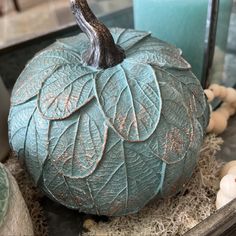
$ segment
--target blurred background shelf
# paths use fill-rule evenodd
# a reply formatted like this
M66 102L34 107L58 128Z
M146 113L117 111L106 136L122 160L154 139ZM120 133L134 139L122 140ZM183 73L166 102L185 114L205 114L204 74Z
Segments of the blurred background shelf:
M0 43L0 70L3 78L8 88L12 86L16 78L27 62L35 53L54 41L57 37L62 37L73 32L74 33L80 32L75 26L74 19L69 6L69 0L2 0L0 7L2 13L2 17L0 17L0 28L1 32ZM132 0L88 0L89 3L95 14L101 17L105 17L105 23L110 26L133 27L133 21ZM235 86L236 80L234 76L236 73L236 67L234 66L236 62L236 1L235 1L231 17L229 32L227 52L225 60L225 65L224 75L221 82L227 86ZM24 55L20 56L20 48L24 49ZM6 52L12 52L13 55L10 54L6 55ZM13 58L17 58L17 63ZM118 16L116 12L120 12ZM219 70L217 66L215 70ZM31 47L32 43L35 45ZM7 62L9 66L7 67Z
M1 5L2 13L2 17L0 17L0 27L1 31L0 44L0 48L6 47L13 44L47 33L53 30L54 31L63 27L68 26L74 23L74 19L69 6L69 0L2 0ZM121 0L117 1L107 0L88 0L89 3L94 12L98 16L102 16L132 6L132 0Z

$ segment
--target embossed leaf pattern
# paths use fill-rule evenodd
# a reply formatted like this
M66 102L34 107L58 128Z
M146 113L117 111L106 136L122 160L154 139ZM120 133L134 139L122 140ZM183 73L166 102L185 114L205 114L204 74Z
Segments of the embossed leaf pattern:
M12 94L12 100L11 98L12 105L17 105L23 103L28 100L37 95L45 79L49 77L61 66L67 64L81 64L81 59L79 55L69 50L59 49L46 49L34 57L29 63L23 71L19 77L14 87Z
M206 131L206 129L209 123L210 112L210 108L207 102L207 99L205 95L203 90L198 88L201 86L199 80L195 77L191 71L186 71L185 75L182 71L177 71L175 74L175 78L181 83L183 88L182 92L184 97L185 97L185 101L188 107L191 108L192 112L191 114L195 114L194 115L202 125L204 134Z
M210 110L210 106L207 102L206 104L205 111L203 115L202 116L198 118L198 120L201 125L203 129L203 132L205 135L206 131L206 130L209 124L211 112Z
M108 122L113 129L122 137L126 140L134 142L135 141L143 141L150 137L156 128L159 121L162 103L159 88L154 71L151 66L139 63L132 63L125 61L122 64L104 71L98 75L95 81L96 85L97 100L98 100Z
M174 87L170 86L170 84L165 82L171 75L163 72L161 77L160 88L162 95L163 101L163 105L161 115L160 124L149 141L149 146L152 150L155 155L160 158L168 164L172 164L178 162L184 158L193 140L193 127L192 115L188 109L182 96Z
M57 161L56 163L55 160L48 159L45 164L43 171L43 183L40 184L44 187L43 188L45 193L49 193L47 194L53 199L59 203L64 205L67 207L81 211L82 204L85 204L84 207L89 206L89 209L93 208L93 205L89 205L90 201L84 202L83 199L89 196L90 196L89 193L88 189L84 190L84 184L86 180L82 179L76 179L76 185L72 186L68 184L69 177L63 175L61 167L57 165Z
M93 80L95 73L92 69L78 65L71 64L62 66L47 79L45 81L42 86L40 90L38 101L38 105L39 109L43 116L49 119L62 119L67 117L87 103L95 96L93 90Z
M193 173L194 169L195 168L197 159L196 158L196 153L190 150L186 154L184 158L178 162L173 164L168 164L166 165L165 176L164 182L159 194L163 198L175 196L179 191L183 189L184 184L186 184L190 179Z
M12 147L14 147L14 150L20 158L24 158L25 148L25 144L24 140L26 139L26 136L30 120L36 109L36 100L32 100L27 103L23 104L14 107L10 110L9 119L9 140Z
M174 196L177 192L183 188L184 184L188 182L192 175L195 167L196 165L197 160L196 156L200 149L203 141L203 133L201 124L196 120L193 123L193 129L194 131L193 140L191 143L188 151L183 159L176 163L167 165L166 168L165 173L165 177L161 191L160 190L160 195L163 197L167 197Z
M187 107L187 108L191 109L191 115L199 120L205 129L206 129L208 125L210 112L209 107L207 104L207 100L203 90L199 88L201 86L199 81L190 70L183 71L179 70L169 69L164 70L156 66L154 66L155 71L159 78L164 78L163 82L159 82L161 83L165 82L169 84L170 87L176 88L177 91L185 98L184 100Z
M88 37L83 33L78 34L78 35L66 38L58 39L54 45L53 43L53 47L64 48L69 50L74 51L80 55L80 58L82 58L84 53L89 49L90 45L90 43Z
M106 135L107 129L103 121L104 120L100 111L94 98L86 107L73 115L69 119L61 121L56 121L52 122L50 129L50 136L49 145L50 159L53 159L58 165L64 175L70 177L83 178L90 175L96 168L102 157L105 144L106 140Z
M10 121L10 131L14 130L14 132L10 132L10 142L14 149L17 153L20 158L24 158L27 168L30 173L34 173L33 176L35 183L37 183L41 175L44 162L46 160L48 153L48 149L47 145L48 141L48 133L50 124L48 120L43 119L36 108L36 101L34 100L26 104L20 105L22 106L17 106L11 111L9 119ZM26 142L22 142L23 139Z
M206 97L203 90L198 88L201 86L199 81L194 75L191 71L177 71L169 70L169 72L173 75L176 80L183 84L183 92L185 97L187 102L188 100L193 108L194 115L198 118L201 117L205 112L206 107L207 109L206 102Z
M50 124L50 121L42 118L42 117L38 110L35 110L28 124L28 128L26 133L25 150L24 156L26 165L29 172L34 173L34 180L36 184L39 180L41 176L44 163L48 156L48 140Z
M4 223L5 217L7 213L9 205L10 192L9 186L9 182L8 178L7 173L3 165L0 162L0 229L3 223Z
M160 67L169 68L186 69L190 69L191 67L189 63L182 58L182 52L181 50L161 41L157 39L153 38L150 37L145 40L138 45L127 51L126 55L128 60L145 63L152 65L156 65Z
M161 161L151 155L143 146L144 145L128 143L120 139L118 135L111 129L109 129L108 136L108 142L105 149L104 156L107 157L103 159L94 173L86 179L82 179L79 181L75 178L62 177L61 172L62 171L61 167L55 167L55 162L48 162L45 167L44 176L44 182L48 189L50 189L52 194L57 201L62 202L69 207L77 206L82 212L88 212L100 215L120 215L137 212L138 210L137 206L143 206L158 192L161 187L164 174L164 167ZM63 188L67 188L66 195L61 194ZM79 200L76 196L80 196Z
M151 33L140 31L129 29L115 28L111 28L110 31L116 44L117 44L122 47L126 51L131 48L135 45L142 41L143 39L148 38L151 34Z

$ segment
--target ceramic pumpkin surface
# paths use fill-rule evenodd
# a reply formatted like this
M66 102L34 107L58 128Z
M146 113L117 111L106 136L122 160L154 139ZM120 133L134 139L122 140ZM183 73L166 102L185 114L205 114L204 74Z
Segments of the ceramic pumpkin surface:
M9 182L7 174L5 170L2 165L1 163L0 165L0 187L1 191L0 196L0 227L2 226L4 219L8 209L8 203L10 195L9 184Z
M192 174L208 123L209 112L204 93L198 80L192 73L190 65L181 57L181 50L162 41L152 37L150 33L126 29L115 28L108 30L93 14L84 0L72 2L72 8L78 23L85 34L59 40L35 56L26 67L16 82L11 99L12 105L9 119L11 144L14 151L25 160L26 165L35 182L53 199L66 206L87 213L102 215L123 215L137 212L147 203L156 196L163 197L172 195L179 191L188 180Z
M18 186L14 178L7 169L0 162L0 235L8 236L9 235L33 235L33 228L30 216L24 200L22 196Z

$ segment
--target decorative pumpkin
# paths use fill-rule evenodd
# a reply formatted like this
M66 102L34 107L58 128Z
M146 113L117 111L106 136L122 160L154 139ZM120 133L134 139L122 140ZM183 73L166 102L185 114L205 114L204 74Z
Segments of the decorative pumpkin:
M116 28L108 30L92 13L85 0L72 0L72 9L80 28L85 32L76 36L59 40L35 56L25 68L15 85L11 98L12 105L9 119L10 131L10 140L13 150L23 159L34 180L45 192L49 197L66 206L87 213L102 215L124 215L137 212L155 197L164 197L176 194L189 179L193 171L209 119L209 110L204 93L199 82L191 71L191 67L181 56L181 50L162 41L152 37L150 33Z
M6 168L0 163L0 235L8 236L15 235L33 235L33 228L30 216L27 208L23 198L21 194L17 184L14 178Z

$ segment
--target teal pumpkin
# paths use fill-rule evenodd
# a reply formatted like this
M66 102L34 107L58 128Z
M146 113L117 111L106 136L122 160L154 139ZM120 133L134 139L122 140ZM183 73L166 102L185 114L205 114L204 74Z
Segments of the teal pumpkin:
M84 52L89 48L89 40L83 33L76 36L59 40L52 45L36 55L25 68L18 79L12 92L11 109L9 119L9 135L12 148L25 162L27 169L39 187L43 189L49 197L66 206L87 213L102 215L124 215L137 212L155 197L161 197L172 196L182 189L192 175L203 140L209 117L209 110L203 90L199 82L191 71L190 66L181 56L181 50L153 37L150 33L114 28L110 30L116 44L120 45L125 51L126 57L124 61L113 67L105 69L96 69L85 64L82 59Z

